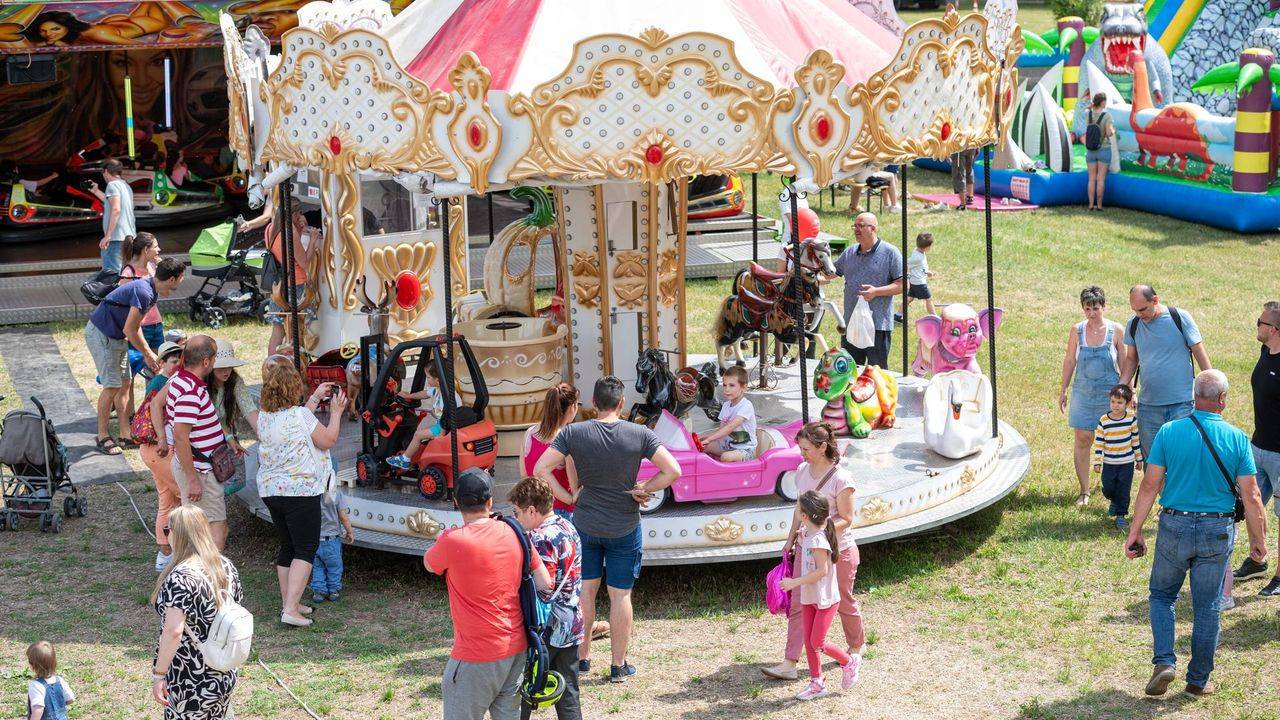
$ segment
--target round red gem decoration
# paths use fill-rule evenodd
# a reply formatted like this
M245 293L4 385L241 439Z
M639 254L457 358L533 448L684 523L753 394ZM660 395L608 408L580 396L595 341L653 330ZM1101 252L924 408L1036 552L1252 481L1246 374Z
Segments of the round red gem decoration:
M653 165L658 165L663 160L663 150L659 145L655 144L648 147L645 155L647 162Z
M336 155L340 154L342 147L340 139L335 136L331 136L329 140L329 146L333 154Z
M483 128L478 120L473 120L468 127L468 139L472 147L477 150L481 148L483 137Z
M1004 94L1004 107L1007 108L1011 105L1012 99L1012 91L1011 87L1006 87Z
M941 127L940 134L941 140L946 141L949 137L952 129L950 123L945 123L945 121Z
M828 116L824 114L819 114L815 120L815 133L820 142L825 142L831 137L831 122Z
M395 277L396 302L399 307L406 310L417 306L421 298L421 285L418 276L413 271L404 270Z

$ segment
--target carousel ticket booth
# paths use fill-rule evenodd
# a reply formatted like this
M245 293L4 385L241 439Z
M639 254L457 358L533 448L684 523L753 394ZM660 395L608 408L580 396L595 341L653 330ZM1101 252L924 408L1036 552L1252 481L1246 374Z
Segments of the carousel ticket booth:
M541 392L563 378L588 394L596 379L613 373L635 391L638 358L649 348L664 351L673 369L708 358L691 358L688 318L685 277L688 178L697 175L772 171L793 177L796 194L863 177L883 166L998 141L1007 128L1020 40L1012 6L990 4L986 12L921 21L896 38L852 8L811 0L790 3L822 20L820 31L788 25L804 13L781 14L772 3L707 3L704 9L664 0L638 8L584 9L553 36L533 30L514 60L485 41L482 3L415 3L394 19L378 0L309 3L275 55L255 27L242 33L223 16L234 146L259 200L276 184L300 180L301 192L320 196L325 240L311 267L298 328L303 348L315 356L356 341L370 329L360 309L391 283L387 336L392 344L452 332L464 334L476 355L490 399L488 413L500 433L519 433L535 420ZM972 457L936 460L942 469L859 496L862 538L886 537L960 517L999 499L1019 482L1029 463L1021 437L1004 423ZM680 502L645 517L645 562L690 562L763 556L778 551L793 504L756 496L725 503ZM359 543L417 553L461 519L451 503L426 500L415 492L356 486L354 470L342 464ZM484 295L472 295L463 196L507 189L530 199L535 211L500 234L484 261ZM779 391L753 400L761 417L780 426L797 420L811 380L791 370ZM551 235L557 288L547 307L535 307L531 278L539 239ZM846 458L894 464L892 448L873 449L874 437L846 446ZM759 5L752 33L727 21ZM457 386L466 404L478 391L460 371ZM514 461L498 462L498 483L514 481ZM920 425L907 425L882 435L920 435Z

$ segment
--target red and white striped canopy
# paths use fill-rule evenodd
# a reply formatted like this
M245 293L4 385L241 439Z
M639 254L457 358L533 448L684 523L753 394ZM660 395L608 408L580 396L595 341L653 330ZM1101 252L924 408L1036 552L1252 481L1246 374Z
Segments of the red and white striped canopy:
M846 83L861 82L887 65L899 45L899 38L844 0L553 0L417 0L383 30L398 61L412 74L437 89L450 88L447 75L463 51L472 50L492 75L492 89L523 93L556 76L568 65L575 41L601 34L639 35L647 27L657 27L673 36L690 32L707 32L727 37L735 43L737 56L747 70L781 87L795 86L792 74L814 48L827 48L846 69Z

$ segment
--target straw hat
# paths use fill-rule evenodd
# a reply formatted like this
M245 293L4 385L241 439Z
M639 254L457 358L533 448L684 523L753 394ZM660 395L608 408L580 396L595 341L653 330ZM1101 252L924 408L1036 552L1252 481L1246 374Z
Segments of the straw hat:
M156 353L159 358L163 359L172 353L182 351L182 347L175 342L171 341L166 341L159 346Z
M233 344L229 341L218 339L216 342L217 347L213 369L235 368L244 365L245 361L241 360L236 357Z

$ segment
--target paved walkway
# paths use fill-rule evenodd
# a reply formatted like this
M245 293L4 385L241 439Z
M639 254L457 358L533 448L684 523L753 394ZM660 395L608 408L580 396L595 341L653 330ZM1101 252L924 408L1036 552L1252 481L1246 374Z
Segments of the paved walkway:
M96 433L95 398L89 399L76 381L50 333L45 327L0 329L0 354L26 410L35 410L29 399L33 395L41 401L67 451L70 477L78 487L131 479L136 474L122 455L110 456L97 452L95 445Z

